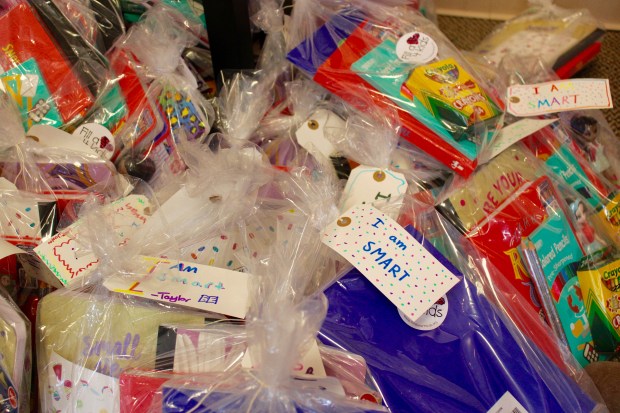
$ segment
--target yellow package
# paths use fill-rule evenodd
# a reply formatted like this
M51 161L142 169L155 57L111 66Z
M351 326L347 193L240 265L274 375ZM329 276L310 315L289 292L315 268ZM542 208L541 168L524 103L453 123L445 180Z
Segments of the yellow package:
M611 355L620 349L620 258L613 248L608 248L598 252L582 262L577 273L584 303L596 349L598 353Z
M447 127L453 132L456 127L466 128L476 122L490 119L501 113L497 107L489 98L486 93L469 73L453 59L450 58L433 63L417 67L412 71L407 80L401 87L401 94L411 100L417 99L438 119L445 125L453 124Z

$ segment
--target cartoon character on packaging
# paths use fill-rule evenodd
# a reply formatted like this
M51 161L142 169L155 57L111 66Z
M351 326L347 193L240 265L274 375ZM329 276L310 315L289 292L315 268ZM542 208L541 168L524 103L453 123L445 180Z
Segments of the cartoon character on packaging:
M586 208L584 202L580 200L576 200L570 204L571 211L573 212L577 225L577 231L586 250L587 254L591 254L598 250L604 248L605 244L603 240L599 236L594 228L588 220Z
M618 179L612 168L610 163L605 154L605 148L598 140L599 128L598 121L592 117L580 115L576 115L571 119L570 124L571 128L577 137L576 141L579 147L583 152L587 160L589 160L594 170L602 175L611 182L617 185Z

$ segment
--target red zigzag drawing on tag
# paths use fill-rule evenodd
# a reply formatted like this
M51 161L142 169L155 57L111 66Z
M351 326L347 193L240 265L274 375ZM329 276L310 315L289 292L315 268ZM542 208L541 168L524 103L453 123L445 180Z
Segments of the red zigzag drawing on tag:
M74 255L74 248L69 249L71 250L66 250L66 253L62 254L60 250L65 246L70 246L74 239L69 239L66 241L64 241L52 249L53 254L57 259L71 275L71 279L77 277L86 270L99 262L98 259L93 261L81 262L87 260L81 260L80 258L74 257L75 259L76 266L72 266L71 262L67 262L63 256L67 258L67 255Z

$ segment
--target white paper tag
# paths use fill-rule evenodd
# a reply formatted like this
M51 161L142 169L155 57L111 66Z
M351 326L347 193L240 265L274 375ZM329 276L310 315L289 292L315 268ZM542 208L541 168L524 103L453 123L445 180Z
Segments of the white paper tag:
M0 196L0 207L2 212L0 214L0 236L16 239L39 239L41 230L38 202L32 199L13 196Z
M525 118L502 128L487 150L486 154L484 156L484 162L488 162L505 150L517 142L553 123L559 120L558 118L550 119L545 119Z
M581 109L607 109L613 107L608 79L569 79L529 85L515 85L508 88L507 95L507 111L513 115L523 117Z
M97 154L101 157L108 160L112 158L115 148L115 142L114 137L108 129L102 125L94 123L88 123L80 126L73 132L72 136L79 138L81 142L93 152Z
M528 413L528 412L511 393L507 391L486 413Z
M12 255L27 253L10 243L2 239L0 239L0 259L2 259L8 257Z
M84 246L80 245L71 235L82 222L78 220L64 232L56 235L49 240L36 247L34 251L42 261L61 282L65 286L76 279L84 276L94 270L98 264L98 259L89 251L84 251ZM147 220L145 213L150 204L147 198L139 195L129 195L128 197L122 198L108 205L114 213L114 220L116 235L118 237L119 245L127 241L129 237L143 225Z
M312 376L318 378L328 377L323 363L318 345L316 341L313 341L311 346L301 359L295 365L293 369L293 375ZM249 369L255 368L249 351L246 351L242 360L242 367Z
M432 38L425 34L420 32L411 32L402 36L398 41L396 45L396 52L399 59L407 63L422 64L429 62L437 56L438 51L438 47L436 43Z
M340 211L345 211L356 205L365 204L372 204L377 208L388 212L392 218L397 218L399 214L408 185L404 175L387 169L381 169L360 165L352 170L342 195Z
M345 126L345 122L338 116L332 112L325 109L319 109L312 114L301 126L295 133L298 144L312 154L320 153L327 158L336 155L337 151L331 142L326 138L326 134L331 129L338 130L336 129L344 130Z
M452 267L446 259L438 253L434 254L387 215L370 205L358 205L342 214L340 218L325 229L322 241L344 257L352 264L400 310L409 318L415 321L421 316L441 297L461 280L446 265Z
M88 123L79 127L71 134L49 125L39 124L33 125L27 133L27 136L37 141L41 146L63 148L92 155L96 155L105 159L110 159L114 151L114 140L113 136L109 130L103 126L93 123Z
M45 410L60 413L67 413L82 409L94 412L115 412L120 410L119 400L120 392L118 379L88 369L70 362L54 352L52 352L47 369L48 369L47 388L41 390L45 397L44 404L49 408Z
M426 331L435 329L441 326L447 317L448 309L448 300L446 296L443 296L436 302L421 316L417 320L413 321L406 316L403 312L399 310L400 316L406 324L415 329Z
M15 184L3 177L0 177L0 191L16 191L18 190Z
M249 274L215 267L151 257L143 257L145 277L114 277L106 279L103 285L111 291L138 296L157 301L181 305L240 318L245 318L249 304Z

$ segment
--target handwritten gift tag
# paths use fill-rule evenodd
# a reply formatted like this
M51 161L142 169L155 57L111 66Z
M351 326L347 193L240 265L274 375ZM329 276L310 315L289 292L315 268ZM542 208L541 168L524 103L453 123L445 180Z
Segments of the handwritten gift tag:
M293 375L312 376L319 378L328 377L325 368L317 342L313 341L310 345L310 347L299 360L298 360L293 368ZM242 367L248 369L252 369L256 367L254 364L249 351L246 351L242 360Z
M344 130L345 126L345 122L338 116L332 112L325 109L319 109L312 114L309 118L295 133L299 145L305 149L310 153L314 154L318 151L326 158L336 155L337 151L333 144L327 139L326 134L329 129L339 129Z
M92 155L97 155L104 159L110 159L114 152L114 140L113 136L109 130L101 125L93 123L88 123L80 126L71 134L49 125L39 124L32 126L27 133L28 137L36 141L42 146L46 147L65 148L76 152L80 152Z
M347 211L335 222L325 229L322 241L344 257L351 263L401 311L409 318L414 321L425 313L434 303L459 282L458 271L428 243L421 244L417 237L410 234L388 216L370 205L359 205Z
M34 251L48 268L60 281L65 286L74 280L84 276L94 270L98 264L98 258L90 251L85 251L83 246L72 236L78 226L84 223L78 220L64 232L56 235L49 240L36 247ZM145 212L150 204L146 197L139 195L129 195L108 205L114 215L115 235L117 236L119 245L125 243L133 233L148 221Z
M486 163L514 144L528 136L559 120L558 118L548 119L526 118L513 123L502 128L501 130L490 145L485 153L480 156L484 159L480 163Z
M403 199L408 187L408 185L404 175L387 169L381 169L361 165L352 170L342 195L340 211L345 211L356 205L363 204L371 204L380 209L386 210L388 205L395 208L389 208L389 213L393 218L397 218Z
M529 85L515 85L508 88L507 95L507 111L513 115L523 117L581 109L607 109L613 107L608 79L568 79L570 80L554 81Z
M46 411L53 411L59 413L70 412L83 407L90 411L105 412L119 411L119 380L115 378L88 369L83 366L72 363L53 351L48 364L47 387L44 392L52 397L44 397L43 404L48 404Z
M245 317L249 304L249 274L210 266L182 262L152 257L143 257L145 276L140 278L119 276L106 279L103 285L111 291L126 294L134 295L157 301L176 304L240 318Z

